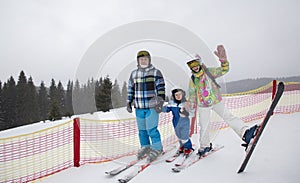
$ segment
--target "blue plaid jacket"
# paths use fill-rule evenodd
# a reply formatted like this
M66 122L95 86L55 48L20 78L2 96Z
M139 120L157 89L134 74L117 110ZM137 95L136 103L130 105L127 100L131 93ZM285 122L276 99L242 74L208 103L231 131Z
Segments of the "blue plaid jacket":
M134 70L131 74L128 83L128 102L132 102L134 99L134 107L140 109L145 109L154 108L160 101L164 101L165 99L165 84L163 76L161 72L152 65L148 66L150 67L144 68L140 68L138 65L138 69Z

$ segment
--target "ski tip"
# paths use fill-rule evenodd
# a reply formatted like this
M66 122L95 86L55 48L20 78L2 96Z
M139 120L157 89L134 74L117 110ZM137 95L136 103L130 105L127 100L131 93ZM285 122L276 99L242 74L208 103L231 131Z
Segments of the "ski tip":
M126 183L129 182L124 179L118 179L119 183Z
M106 171L105 174L108 175L115 175L111 173L113 172Z
M109 172L105 172L106 175L109 176L114 176L117 175Z
M177 168L172 168L172 171L175 173L179 173L181 170Z
M285 86L283 82L279 82L278 87L279 88L285 89L284 88Z
M173 162L173 158L172 160L167 159L167 160L164 161L168 163L169 163Z
M243 172L242 168L241 170L240 168L237 173L238 173L238 174Z

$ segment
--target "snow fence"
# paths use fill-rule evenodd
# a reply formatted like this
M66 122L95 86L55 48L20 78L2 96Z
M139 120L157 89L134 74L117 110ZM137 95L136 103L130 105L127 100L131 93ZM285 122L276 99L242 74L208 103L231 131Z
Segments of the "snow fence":
M138 132L135 119L103 120L98 120L79 118L65 122L53 127L48 128L31 133L4 138L0 138L0 183L30 182L35 180L75 166L76 167L89 163L97 163L111 160L136 153L139 147ZM272 94L275 90L274 86L275 82L251 91L224 95L223 97L225 104L233 114L248 122L263 118L268 109L272 99ZM300 82L290 82L284 84L286 85L284 93L274 113L287 113L300 112ZM173 131L171 114L161 113L159 127L164 147L176 142L177 140ZM227 127L227 124L215 114L212 117L211 132L215 132ZM197 119L193 119L191 126L191 134L200 132Z

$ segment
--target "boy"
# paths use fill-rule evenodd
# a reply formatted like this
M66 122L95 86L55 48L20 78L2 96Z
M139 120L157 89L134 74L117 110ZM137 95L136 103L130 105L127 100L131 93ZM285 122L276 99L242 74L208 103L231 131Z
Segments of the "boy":
M186 99L184 90L183 90L179 88L176 88L171 91L172 93L172 99L167 106L163 106L162 112L172 112L173 117L172 121L175 132L176 135L179 141L179 149L176 153L177 157L178 156L183 153L185 157L187 157L195 150L192 148L192 144L191 141L189 137L190 127L189 113L186 109Z

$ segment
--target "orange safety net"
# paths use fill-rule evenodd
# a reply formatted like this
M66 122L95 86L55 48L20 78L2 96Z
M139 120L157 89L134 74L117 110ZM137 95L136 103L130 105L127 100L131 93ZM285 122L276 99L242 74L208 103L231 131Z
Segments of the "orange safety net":
M43 130L27 134L3 138L0 138L0 183L29 182L74 166L74 125L72 120L60 124ZM114 120L97 120L80 118L79 126L80 132L79 149L80 165L87 163L91 163L107 161L136 153L139 147L138 133L135 118ZM239 117L246 122L256 120L264 117L270 105L272 96L272 83L252 91L232 94L227 94L223 96L227 108L235 115ZM291 113L300 111L300 83L295 82L285 83L286 87L282 97L273 113ZM169 113L161 113L160 116L159 129L164 147L174 143L177 141L172 125L172 115ZM218 131L223 128L227 127L226 123L216 115L212 115L211 131ZM196 128L195 134L200 129L195 122Z

